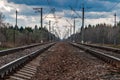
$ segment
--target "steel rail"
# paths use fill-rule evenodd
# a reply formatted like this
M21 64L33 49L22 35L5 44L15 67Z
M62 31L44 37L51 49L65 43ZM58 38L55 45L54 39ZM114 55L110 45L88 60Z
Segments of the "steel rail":
M77 43L79 44L92 47L105 50L115 52L119 53L120 51L120 49L116 48L109 47L105 46L100 46L91 44L87 44Z
M7 75L16 69L27 63L32 60L44 51L51 47L51 46L55 44L56 43L49 43L51 44L46 44L45 46L40 49L33 52L29 54L17 59L1 67L0 68L0 79L2 79Z
M24 46L13 48L8 49L4 50L1 50L0 52L0 56L4 56L9 54L13 54L11 53L15 52L26 49L37 46L44 44L46 43L35 43L37 44L33 44Z
M94 56L106 62L111 64L116 67L120 68L120 58L115 57L104 53L99 51L93 50L90 48L88 48L84 46L80 45L76 43L69 43L72 45L85 51L92 54Z

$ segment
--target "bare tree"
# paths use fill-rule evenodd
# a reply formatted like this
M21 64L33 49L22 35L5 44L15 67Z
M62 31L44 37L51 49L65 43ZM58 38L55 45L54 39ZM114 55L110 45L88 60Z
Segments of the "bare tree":
M3 23L5 19L5 15L1 12L0 13L0 27L4 26L3 25Z

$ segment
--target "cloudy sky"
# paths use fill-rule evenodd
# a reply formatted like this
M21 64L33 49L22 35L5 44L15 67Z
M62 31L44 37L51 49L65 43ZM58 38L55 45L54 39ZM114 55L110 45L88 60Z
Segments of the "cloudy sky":
M53 25L60 36L64 37L65 32L69 32L67 31L73 24L73 17L78 17L76 20L76 32L81 27L81 23L82 9L83 5L81 4L84 4L85 10L85 25L92 24L90 25L94 25L100 23L104 23L113 25L114 23L114 13L118 14L117 15L117 21L119 21L120 19L120 0L0 0L0 9L2 13L6 16L6 18L5 22L7 22L13 25L15 25L15 11L18 10L18 26L28 26L33 27L36 25L40 26L40 13L34 13L36 12L32 9L35 8L41 8L42 6L43 10L44 26L48 27L48 23L50 19L51 21L51 25ZM74 9L75 11L75 12L73 11ZM70 9L72 8L73 10ZM55 11L54 9L55 7Z

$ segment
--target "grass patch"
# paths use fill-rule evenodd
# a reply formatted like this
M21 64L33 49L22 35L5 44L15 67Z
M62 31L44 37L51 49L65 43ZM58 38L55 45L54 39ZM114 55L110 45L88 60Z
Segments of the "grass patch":
M4 50L9 48L1 47L0 46L0 50Z
M111 45L113 46L109 46L115 48L120 48L120 45Z
M104 44L104 46L112 47L115 48L119 48L120 50L120 45L108 44Z

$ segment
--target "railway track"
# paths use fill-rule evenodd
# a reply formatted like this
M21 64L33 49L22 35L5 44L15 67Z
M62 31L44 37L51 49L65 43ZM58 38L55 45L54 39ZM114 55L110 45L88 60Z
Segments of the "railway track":
M105 46L101 46L90 44L80 44L83 45L89 48L102 52L106 54L108 54L115 57L120 58L120 52L119 54L120 50L120 49L116 48L109 47Z
M100 49L113 52L118 53L120 52L120 49L111 47L105 46L101 46L90 44L85 44L77 43L79 44L87 46L94 48Z
M48 44L42 45L41 48L40 48L37 50L33 52L19 58L11 62L6 64L1 67L0 68L0 80L28 80L34 75L36 71L36 67L37 67L39 63L39 58L40 60L39 56L40 54L49 48L56 43L50 43Z
M88 46L83 45L75 43L70 43L74 46L79 48L81 49L79 49L72 47L71 48L71 49L74 48L73 50L68 52L66 51L71 47L66 47L70 45L64 44L60 44L56 47L57 46L53 47L52 48L50 51L47 52L47 51L46 50L56 43L48 43L50 44L45 44L41 46L42 47L32 52L13 61L9 63L4 65L5 66L0 67L0 80L33 80L31 79L36 80L34 76L37 75L38 75L39 70L41 70L41 69L46 71L47 67L49 70L50 62L53 60L58 60L59 62L56 61L56 65L60 64L64 66L60 68L60 74L62 69L64 72L64 69L63 69L66 64L66 67L68 63L69 62L71 66L78 66L78 63L81 65L77 68L81 67L79 71L83 70L84 71L85 66L87 68L85 69L91 70L94 67L92 67L94 64L94 66L97 70L99 66L99 69L101 69L100 66L106 70L108 70L105 68L108 68L106 64L102 67L104 63L100 62L100 64L97 62L102 61L94 57L95 56L109 63L113 65L119 69L120 67L120 59L105 53L101 52L94 48L92 48ZM46 68L44 64L42 64L40 68L40 64L39 66L41 60L43 61L45 61L41 59L41 56L44 51L47 53L46 58L48 58L48 62L45 58L46 62ZM74 71L73 67L70 67L68 66L66 69L69 67L71 69L69 70L73 69L73 71ZM90 66L91 65L91 67L91 69L89 69L90 67L87 67L85 65ZM49 72L45 74L44 74L44 78L46 75L46 74L50 74ZM57 66L57 72L60 67L58 66ZM97 73L98 72L93 69L91 72L94 71ZM50 54L51 56L50 58L48 55L48 52L49 52L49 56ZM74 60L75 60L72 65L71 62ZM75 68L77 67L74 67L77 71L78 73L78 69ZM85 53L85 51L89 53L91 53L89 54ZM51 64L51 67L52 69L53 65L53 64ZM87 62L83 63L85 59L86 61ZM75 57L72 56L76 54L76 57L74 56ZM94 60L96 60L96 63L94 63ZM91 54L94 55L94 56L89 55ZM99 71L102 73L101 71L105 71L103 70ZM63 60L62 64L61 61L61 60ZM53 70L51 69L50 73ZM38 76L38 79L39 80L39 77L41 76ZM46 78L42 79L43 80L48 78ZM90 64L91 61L92 64L92 65ZM75 51L72 51L74 50L75 48ZM60 52L59 53L59 54L56 53ZM57 57L55 58L55 55ZM62 59L59 59L60 57ZM91 60L90 62L89 62L89 60ZM82 61L81 62L81 63L78 62ZM111 69L114 67L110 66L112 67ZM41 78L43 76L42 74ZM71 54L71 59L70 57ZM59 58L57 58L58 56ZM79 58L80 56L80 60ZM52 59L54 58L56 59ZM55 65L53 66L55 67ZM95 80L94 78L93 80ZM79 54L81 55L78 55ZM52 60L49 60L50 59ZM88 63L87 61L88 60ZM36 72L37 71L37 74ZM87 75L87 72L86 73ZM103 76L104 78L104 75Z
M33 44L24 46L13 48L8 49L4 50L1 50L0 52L0 56L3 56L11 54L14 52L19 52L17 51L23 50L37 46L45 44L46 43L35 43L37 44Z
M46 55L42 57L42 58L39 62L40 65L39 65L37 69L37 74L30 80L120 80L119 68L112 66L103 61L98 58L95 57L81 49L75 47L65 42L59 42L61 43L56 43L56 45L52 47L43 54L47 54Z
M112 48L106 47L101 47L90 45L85 44L71 43L72 45L81 49L87 52L100 59L106 62L111 64L116 67L120 68L120 57L118 57L114 55L115 54L120 55L120 54L118 54L119 50L119 49ZM113 54L114 53L110 53L113 52L115 53ZM96 50L96 48L97 48L97 49Z
M36 44L28 45L20 47L14 48L9 49L0 51L0 67L3 65L8 63L18 58L28 54L33 51L38 49L41 45L46 44L44 43L38 43Z

